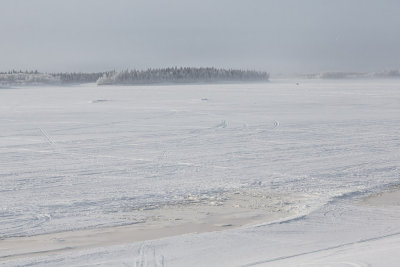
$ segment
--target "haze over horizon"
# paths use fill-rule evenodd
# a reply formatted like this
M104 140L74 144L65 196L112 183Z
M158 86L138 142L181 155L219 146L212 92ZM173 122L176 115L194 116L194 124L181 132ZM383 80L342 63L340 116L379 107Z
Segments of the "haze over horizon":
M333 71L371 71L400 68L400 37L399 32L400 18L397 13L400 8L400 2L392 0L379 1L343 0L335 1L255 0L251 1L221 0L217 1L171 0L167 1L119 0L54 1L50 0L25 1L21 0L3 0L0 5L0 29L2 36L0 47L0 71L15 69L37 70L46 72L71 71L81 71L90 72L110 70L153 68L175 66L210 66L226 68L246 68L278 73Z

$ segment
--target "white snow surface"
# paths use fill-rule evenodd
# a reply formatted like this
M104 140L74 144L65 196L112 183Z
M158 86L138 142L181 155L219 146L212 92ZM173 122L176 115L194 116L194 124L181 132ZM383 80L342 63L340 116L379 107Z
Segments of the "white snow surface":
M378 207L355 205L352 201L363 195L384 190L399 183L400 143L400 81L393 80L307 81L282 81L261 84L137 86L121 86L25 87L0 90L0 238L7 238L82 229L132 224L148 220L140 210L190 201L194 198L211 201L224 193L256 188L272 192L306 196L303 203L292 207L299 215L294 219L226 231L178 236L156 240L35 258L4 261L4 265L111 266L393 266L400 261L397 251L400 246L400 211L398 206Z
M400 261L400 233L399 229L400 215L400 207L367 207L352 205L343 200L328 205L306 216L291 220L246 228L199 234L191 234L137 243L106 247L59 255L7 261L4 266L156 266L269 266L273 267L288 266L319 266L339 267L397 266Z

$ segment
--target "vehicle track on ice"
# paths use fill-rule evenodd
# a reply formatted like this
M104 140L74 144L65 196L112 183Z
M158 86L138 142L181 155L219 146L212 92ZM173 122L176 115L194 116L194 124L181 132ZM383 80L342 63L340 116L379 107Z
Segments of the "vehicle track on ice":
M314 250L296 254L269 259L259 261L243 265L240 265L240 267L246 267L255 266L267 263L271 263L293 258L324 252L347 247L359 244L361 244L369 242L381 240L387 238L396 236L400 235L400 232L396 232L391 234L380 236L364 239L358 241L345 243L334 246L327 247L322 249ZM354 265L357 266L362 266L360 265Z

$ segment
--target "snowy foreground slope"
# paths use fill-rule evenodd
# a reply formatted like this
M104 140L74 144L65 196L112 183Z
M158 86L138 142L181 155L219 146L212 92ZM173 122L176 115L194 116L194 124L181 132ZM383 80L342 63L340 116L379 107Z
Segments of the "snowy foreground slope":
M188 266L322 266L391 266L400 261L397 251L400 243L400 212L398 203L372 205L360 200L363 196L389 189L399 183L400 82L394 80L354 81L305 81L296 86L296 81L282 81L263 84L96 87L92 85L69 87L16 88L0 90L0 265L57 265ZM78 251L68 247L51 256L51 251L20 253L8 249L9 240L77 230L132 225L163 224L162 216L154 212L167 207L169 211L184 206L206 209L225 204L236 194L243 196L244 192L262 192L263 202L255 207L281 213L280 217L258 225L207 233L181 235L157 240L116 245L110 243Z
M400 233L399 229L400 215L399 201L396 206L383 207L356 205L350 205L343 200L326 206L317 212L292 220L246 228L199 234L191 234L162 239L87 250L50 256L33 257L24 259L5 261L4 266L181 266L328 266L333 267L344 266L397 266L400 261Z

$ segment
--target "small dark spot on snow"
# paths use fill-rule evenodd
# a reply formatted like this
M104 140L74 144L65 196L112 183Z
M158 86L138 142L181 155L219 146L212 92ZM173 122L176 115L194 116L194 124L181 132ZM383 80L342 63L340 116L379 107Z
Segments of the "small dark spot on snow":
M89 101L89 103L98 103L110 101L106 99L97 99L95 100Z

